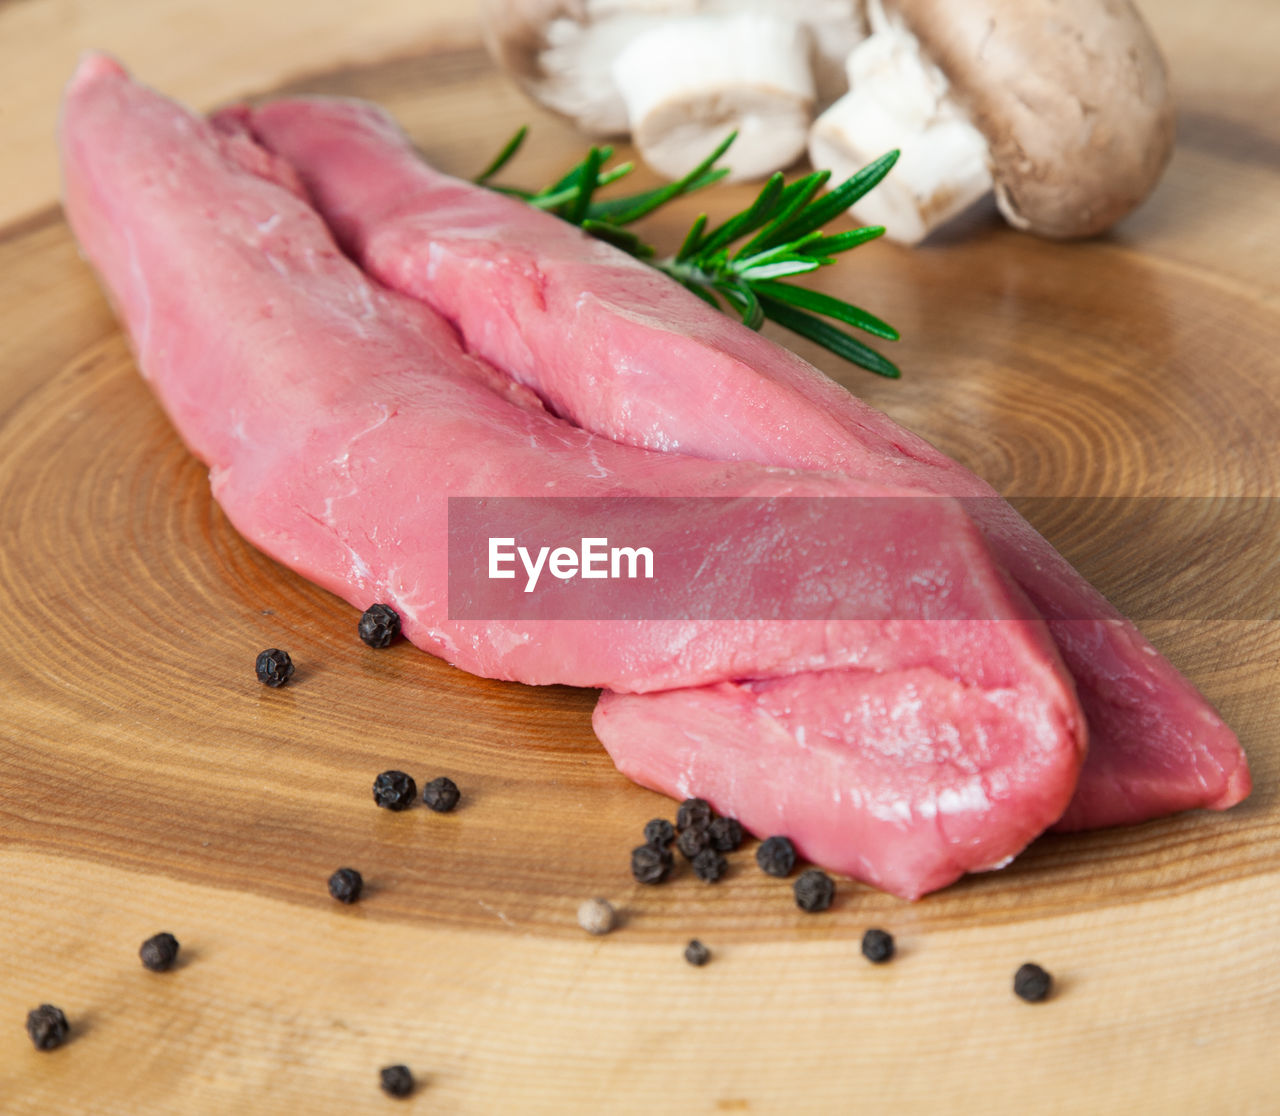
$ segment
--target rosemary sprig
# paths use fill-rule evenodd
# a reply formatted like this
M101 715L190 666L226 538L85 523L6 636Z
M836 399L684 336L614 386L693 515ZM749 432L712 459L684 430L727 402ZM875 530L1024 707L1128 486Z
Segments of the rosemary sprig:
M691 172L668 185L619 198L598 199L598 191L632 172L632 162L605 170L613 147L591 147L584 158L556 182L538 192L491 184L490 180L509 163L526 138L527 128L521 128L475 181L557 215L663 271L716 309L724 310L721 300L753 330L769 319L865 369L893 379L901 375L895 364L832 321L888 341L898 341L899 332L876 316L844 300L785 281L835 262L835 257L883 234L881 226L861 227L831 235L821 229L878 184L898 160L894 149L822 196L818 195L830 178L830 171L815 171L788 184L780 173L770 177L749 207L712 228L704 212L694 222L675 255L658 258L655 248L626 226L683 195L696 192L722 179L729 171L716 165L737 137L732 133Z

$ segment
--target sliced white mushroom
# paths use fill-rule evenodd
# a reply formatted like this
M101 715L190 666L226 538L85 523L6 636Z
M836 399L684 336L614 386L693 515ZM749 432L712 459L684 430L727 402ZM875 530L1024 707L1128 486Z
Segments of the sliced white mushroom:
M809 30L811 42L811 67L816 93L816 106L823 109L848 90L845 66L849 53L867 34L863 0L698 0L697 13L709 15L729 15L751 13L781 17L800 23Z
M569 118L590 135L626 135L631 129L626 104L614 81L612 69L615 59L637 38L668 20L685 18L697 12L698 0L586 0L585 5L563 4L563 10L544 23L521 28L523 37L499 40L506 51L499 59L510 63L527 90L544 105ZM499 8L529 15L528 6L489 1L499 28L510 29L498 15ZM529 53L530 39L541 39L535 52Z
M732 130L739 134L727 160L733 180L755 179L790 164L804 152L815 95L807 30L795 22L749 13L731 17L698 17L669 21L637 37L616 59L612 74L627 106L633 139L646 163L669 178L679 177L694 167Z
M813 125L808 146L814 167L831 169L837 183L892 148L900 149L900 157L891 174L850 211L856 220L866 225L884 225L888 238L912 245L987 193L993 185L987 165L987 142L950 94L947 79L923 54L918 40L898 20L887 18L877 0L869 0L872 35L855 47L847 62L850 91L828 108Z
M533 97L595 135L632 133L644 159L664 174L677 177L701 160L729 130L740 135L727 161L736 178L762 177L793 162L803 151L815 104L826 104L844 90L843 59L864 31L860 0L484 0L486 41L495 57Z

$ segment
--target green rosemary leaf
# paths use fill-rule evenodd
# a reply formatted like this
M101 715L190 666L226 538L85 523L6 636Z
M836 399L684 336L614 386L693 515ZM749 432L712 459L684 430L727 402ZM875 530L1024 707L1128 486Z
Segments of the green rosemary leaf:
M808 207L787 223L774 231L768 242L768 246L788 240L792 240L818 229L847 209L882 180L897 161L900 152L895 149L861 169L819 201Z
M720 291L730 303L738 309L744 325L758 331L764 322L765 316L759 300L749 284L742 282L722 281L715 284L716 289Z
M637 165L633 162L626 162L613 169L603 172L598 175L596 184L597 188L601 188L621 179L632 173ZM593 208L600 203L593 202Z
M806 246L812 241L822 239L821 234L813 233L797 241L780 245L752 255L746 255L745 249L733 257L733 269L740 271L779 260L804 259L811 258Z
M900 333L887 323L866 311L825 293L771 280L763 280L752 283L759 295L828 317L833 318L878 337L893 341L900 340Z
M739 278L754 285L764 281L775 280L782 277L810 272L821 266L819 260L809 259L784 259L773 262L764 263L737 271Z
M787 221L798 210L809 204L814 194L828 182L831 176L831 170L819 170L810 172L789 184L784 192L781 206L775 218L778 221Z
M704 212L696 219L687 234L679 250L674 258L677 263L685 261L692 255L695 248L702 235L708 220L708 215Z
M900 155L899 150L894 149L862 168L838 186L812 207L806 215L808 227L804 231L820 227L849 208L883 180L896 163ZM796 235L796 230L791 230L790 235Z
M747 255L744 248L733 257L732 266L734 270L740 272L752 267L766 264L785 257L794 257L796 252L796 245L786 244L752 255Z
M617 225L629 224L664 204L675 196L664 197L655 204L649 204L653 199L668 192L669 185L618 198L594 201L592 205L593 216ZM717 182L730 173L729 168L719 168L708 172L689 183L683 193L693 193ZM634 164L626 164L629 168Z
M697 247L696 254L701 257L710 257L736 240L753 232L769 221L778 208L781 196L785 188L782 173L775 173L770 177L753 202L748 208L717 228Z
M809 313L768 296L757 295L763 310L770 319L861 367L888 378L899 378L901 373L897 366L863 343Z
M631 202L630 206L618 205L609 214L611 220L618 224L628 224L644 216L677 197L695 191L718 181L730 172L728 168L713 169L716 162L725 154L737 137L737 131L729 134L709 155L682 177L664 186L629 199L618 199L622 202Z
M635 257L645 259L653 257L656 251L652 246L642 241L638 234L610 223L586 217L581 223L581 228L592 236L609 243Z
M784 190L779 209L769 224L751 241L740 250L740 255L752 255L767 247L766 241L773 229L783 224L810 202L815 193L825 185L832 175L829 170L813 172L792 183Z
M525 200L530 204L541 209L555 212L567 220L572 220L566 213L560 211L561 207L569 203L576 203L584 189L579 179L586 164L586 159L575 170L572 180L568 184L549 187L539 193L525 196ZM623 177L634 169L634 164L628 163L603 173L597 173L594 186L588 192L590 204L590 195L597 189ZM605 157L603 153L609 148L600 149L602 162Z
M526 138L528 133L528 126L523 124L508 141L485 170L473 180L477 184L484 185L505 166L518 151Z
M524 190L518 188L494 184L485 184L487 189L504 195L518 198L531 204L535 204L533 199L537 196L534 193Z
M579 178L578 191L569 208L565 218L577 226L587 217L591 199L598 185L601 166L603 161L602 149L593 146L584 160Z
M884 226L864 226L836 234L804 240L803 247L798 250L810 255L834 255L844 252L883 235Z
M556 211L562 206L576 197L578 189L577 185L573 184L553 192L547 192L531 195L526 198L528 204L540 209L548 211Z
M558 192L569 187L575 186L581 181L584 168L593 155L598 152L598 165L608 160L612 155L614 150L612 146L606 144L604 147L598 148L594 146L589 149L585 157L579 163L575 165L560 179L547 188L546 193Z

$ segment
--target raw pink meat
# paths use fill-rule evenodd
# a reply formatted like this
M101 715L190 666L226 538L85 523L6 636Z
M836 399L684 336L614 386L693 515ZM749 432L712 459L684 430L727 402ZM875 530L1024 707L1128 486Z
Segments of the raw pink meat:
M409 639L470 671L492 677L648 691L754 678L761 694L797 695L796 722L826 733L825 721L855 707L899 709L901 717L862 722L884 759L876 799L829 806L830 785L796 787L796 801L808 801L826 864L911 896L1012 856L1066 807L1083 756L1083 720L1052 642L957 503L853 478L686 457L617 444L548 414L534 394L462 348L452 327L423 304L379 286L339 252L288 165L259 148L234 112L211 125L132 81L116 63L97 54L85 59L67 90L61 128L66 212L84 250L101 275L134 345L140 367L192 451L209 464L213 492L237 529L271 555L359 606L386 600L401 613ZM859 497L878 510L852 525L833 518L833 540L848 555L847 569L795 551L796 585L829 582L830 593L858 595L875 583L888 604L878 619L811 621L460 621L449 618L446 545L448 496L545 496L550 488L562 496ZM863 814L896 799L913 855L851 847ZM775 780L796 785L810 775L803 748L766 757ZM826 749L838 786L866 766L848 747ZM756 603L725 584L732 614ZM910 763L910 776L893 785L894 755Z
M343 245L381 281L426 301L456 325L468 346L538 392L557 413L620 442L711 458L843 472L891 484L965 497L998 557L1045 618L1077 688L1089 724L1090 750L1075 797L1058 827L1070 829L1134 822L1192 807L1227 808L1248 795L1252 781L1236 737L1199 693L990 486L922 440L850 395L800 358L715 311L653 269L524 204L446 176L422 164L394 124L376 107L351 101L276 101L253 114L251 126L268 147L290 160ZM634 773L640 768L645 732L633 740L603 714L616 699L605 694L596 726L612 755ZM642 725L640 709L629 705L628 726Z
M610 752L622 774L678 798L695 793L745 819L757 835L787 834L804 857L911 899L945 885L973 866L1000 867L1014 841L990 823L997 814L1011 824L1014 812L1002 808L1012 795L1023 806L1040 794L1039 807L1018 815L1027 826L1019 836L1024 844L1037 836L1030 819L1052 815L1063 806L1058 785L1041 781L1043 763L1039 745L1010 752L995 708L985 726L972 724L973 704L960 685L921 673L915 686L909 672L902 672L890 690L874 675L857 676L839 690L822 684L823 675L808 673L779 679L636 695L604 694L592 722L603 742L626 742ZM788 756L785 777L781 777L776 757Z

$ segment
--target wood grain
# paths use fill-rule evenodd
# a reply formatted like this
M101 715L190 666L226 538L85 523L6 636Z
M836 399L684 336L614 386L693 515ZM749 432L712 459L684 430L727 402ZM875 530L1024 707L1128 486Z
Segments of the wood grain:
M55 211L0 227L0 944L9 963L0 990L0 1112L348 1112L377 1107L376 1068L405 1060L425 1079L409 1110L456 1112L845 1112L1273 1112L1280 1104L1271 1048L1280 1029L1280 802L1280 634L1275 503L1280 470L1280 258L1248 247L1280 243L1280 213L1257 200L1280 195L1280 148L1256 92L1269 81L1254 50L1224 68L1195 31L1200 11L1182 2L1159 9L1190 129L1156 198L1111 238L1078 246L1041 243L1001 228L988 213L918 252L872 244L824 282L899 324L905 380L892 385L821 359L823 369L993 480L1144 627L1240 732L1255 773L1254 797L1228 814L1191 814L1122 830L1042 839L1010 867L910 905L845 881L829 915L806 916L740 852L730 878L711 888L686 875L657 890L632 884L626 858L644 822L672 805L618 777L590 733L591 693L475 680L405 645L374 653L355 639L355 611L264 558L235 535L136 372L117 326ZM475 47L447 45L354 64L322 17L313 52L333 64L287 87L374 97L396 112L432 160L461 174L475 169L519 121L535 120L535 142L514 173L530 182L551 178L581 142L520 100ZM377 811L369 784L386 767L456 778L465 802L454 815ZM34 1052L21 1030L25 1010L45 1000L65 1007L75 1039L53 1055ZM1010 996L1012 970L1031 958L1055 972L1059 994L1034 1009ZM288 647L299 666L293 684L273 693L253 680L253 656L264 646ZM625 914L615 935L589 940L573 923L579 901L607 894ZM160 928L182 940L184 964L166 976L142 971L136 947ZM215 96L262 93L280 78L223 57ZM337 908L323 882L342 863L364 871L369 892L356 908ZM877 969L858 956L858 937L872 924L898 935L899 958ZM695 971L679 955L691 935L713 948L713 963ZM670 240L692 208L661 217L649 231ZM746 191L724 190L716 209L740 206Z

